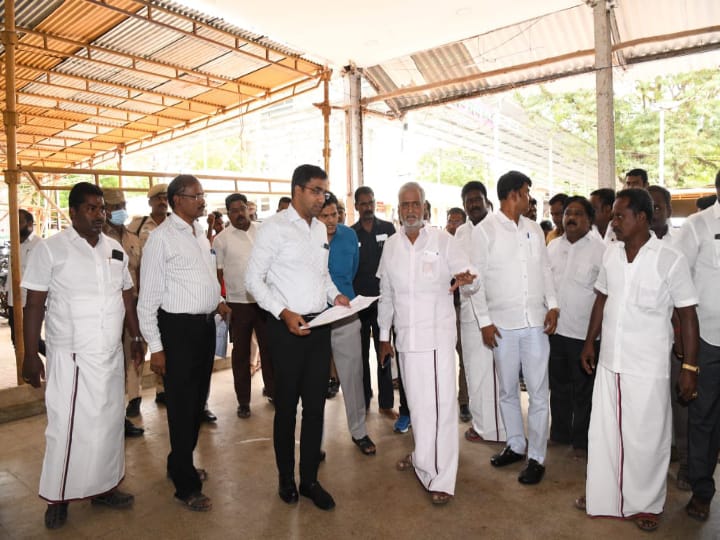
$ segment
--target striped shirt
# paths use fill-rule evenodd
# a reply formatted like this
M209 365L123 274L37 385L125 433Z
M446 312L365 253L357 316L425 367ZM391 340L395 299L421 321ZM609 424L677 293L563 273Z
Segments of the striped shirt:
M163 350L157 319L158 308L170 313L208 314L214 311L222 299L210 245L200 225L195 221L192 227L173 213L149 236L143 250L141 265L141 287L137 309L141 332L148 343L151 353Z

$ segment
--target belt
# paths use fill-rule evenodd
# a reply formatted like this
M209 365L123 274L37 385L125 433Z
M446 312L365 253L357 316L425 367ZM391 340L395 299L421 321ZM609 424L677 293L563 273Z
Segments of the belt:
M214 320L214 313L202 314L178 313L173 313L167 312L163 309L159 309L159 313L160 315L189 320L201 321L205 321Z
M316 318L316 317L320 315L320 312L315 312L317 313L311 313L303 315L300 316L305 320L305 322L309 322Z

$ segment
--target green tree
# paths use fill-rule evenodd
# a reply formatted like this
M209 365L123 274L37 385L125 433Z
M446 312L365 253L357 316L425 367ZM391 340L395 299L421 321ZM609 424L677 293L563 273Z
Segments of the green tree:
M463 148L451 147L449 148L438 148L425 153L418 159L417 172L417 178L422 181L461 186L472 180L487 182L488 174L487 165L478 152L474 152Z

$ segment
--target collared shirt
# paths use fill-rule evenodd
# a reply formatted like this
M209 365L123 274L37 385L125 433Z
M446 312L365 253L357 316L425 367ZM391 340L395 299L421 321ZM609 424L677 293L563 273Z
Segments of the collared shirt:
M141 246L139 238L135 235L131 233L123 226L119 229L111 226L106 223L102 226L104 234L120 243L128 256L128 267L133 283L133 293L136 298L138 294L138 284L141 254Z
M21 286L31 290L47 292L45 323L45 333L49 349L61 352L78 353L104 353L117 350L120 346L125 312L122 292L132 288L132 281L128 269L128 258L119 243L101 233L97 243L93 248L72 226L39 243L32 251Z
M213 246L216 257L217 268L223 271L223 277L225 285L227 301L234 303L255 303L255 299L248 292L245 285L245 279L247 267L258 227L251 222L246 232L232 225L220 232L214 239Z
M475 322L476 319L472 303L470 299L471 294L476 291L480 280L476 280L475 288L464 286L459 288L460 294L460 322ZM459 226L456 231L454 238L469 260L471 259L472 247L472 234L474 229L479 226L482 220L475 226L469 218L465 223Z
M697 304L697 294L692 281L687 261L681 253L652 235L640 249L632 264L627 261L624 243L616 242L606 248L595 288L608 297L604 306L599 363L615 373L624 373L653 378L668 378L670 370L669 355L673 340L671 319L673 307L683 308Z
M558 307L543 231L537 223L521 215L517 224L503 213L499 211L488 216L473 230L471 259L478 271L482 286L472 297L478 324L483 327L493 324L499 328L514 329L543 326L547 310Z
M329 265L329 271L333 282L341 293L351 299L356 296L353 286L353 280L358 270L359 258L359 252L358 239L355 232L352 228L338 223L335 235L330 242Z
M367 232L363 227L360 220L351 227L356 232L359 243L359 266L353 284L356 294L367 296L377 296L379 292L379 282L376 275L385 242L396 232L393 223L374 218L371 231Z
M192 226L173 213L149 236L143 251L141 266L141 286L137 311L141 330L151 352L163 351L163 347L157 321L157 313L160 308L169 313L206 314L213 312L222 300L214 262L209 243L202 228L196 220Z
M587 334L590 316L596 296L594 289L606 246L600 236L591 231L572 244L565 234L554 241L548 247L548 254L560 311L556 333L573 339L584 340Z
M456 332L456 316L449 284L455 274L469 270L476 274L466 255L452 236L442 230L424 226L420 230L415 243L411 243L404 231L392 236L386 243L377 274L380 281L381 295L378 306L378 323L380 330L380 340L388 342L391 325L396 330L395 346L399 352L436 350L443 339L450 339L454 344Z
M160 225L156 223L151 215L147 215L149 216L135 217L127 227L128 230L139 237L141 248L144 248L150 233L160 226ZM168 218L171 214L167 214Z
M699 329L701 338L711 345L720 346L720 202L716 201L714 205L698 213L689 216L680 230L675 236L674 246L683 252L686 257L691 268L694 282L698 292L699 302L697 310L699 321Z
M31 252L42 240L33 233L31 233L20 245L20 278L22 279L26 270L29 256ZM11 256L8 260L8 271L5 284L5 289L7 293L7 303L11 308L14 304L12 286L12 259ZM21 287L21 292L22 306L24 307L26 303L26 297L27 293L25 289Z
M286 211L274 214L258 230L246 274L246 287L261 307L278 319L284 308L302 315L320 312L333 303L339 292L330 277L328 267L329 247L327 241L327 230L325 225L313 217L310 224L300 216L292 204Z

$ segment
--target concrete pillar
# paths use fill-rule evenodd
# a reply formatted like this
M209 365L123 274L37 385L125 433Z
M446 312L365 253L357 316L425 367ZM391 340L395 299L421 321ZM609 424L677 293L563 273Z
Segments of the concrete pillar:
M598 0L590 3L593 8L594 20L595 53L597 120L598 187L616 189L614 116L612 58L612 51L610 19L613 3L605 0Z
M349 198L356 188L364 184L363 143L363 118L361 104L361 75L353 64L345 68L344 72L346 92L348 99L346 111L346 137L347 189ZM350 212L353 206L348 202L347 207L349 223L354 217L354 212Z

